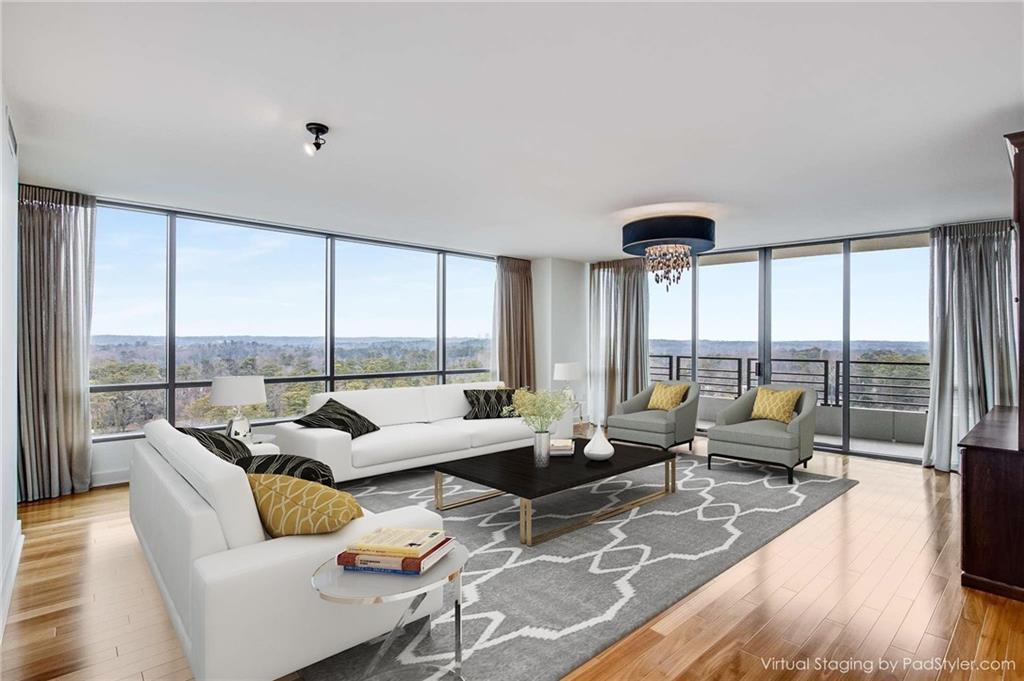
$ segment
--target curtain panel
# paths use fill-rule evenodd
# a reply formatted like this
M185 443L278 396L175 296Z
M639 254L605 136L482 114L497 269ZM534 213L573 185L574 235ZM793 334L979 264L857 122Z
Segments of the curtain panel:
M96 199L92 197L66 191L23 185L19 189L20 288L19 301L19 404L20 450L18 464L20 501L27 501L58 496L90 489L91 449L88 360L94 273Z
M1015 381L1017 368L1014 314L1014 238L1010 220L938 226L931 231L930 300L930 394L922 464L943 471L957 471L959 467L959 440L994 406L1016 404L1017 396Z
M497 257L497 277L495 291L495 341L497 353L498 378L511 388L535 387L535 368L532 273L530 261L505 257Z
M646 269L642 258L627 259L594 263L590 265L589 340L590 420L602 426L616 404L625 400L646 388L648 380L648 328L649 302Z

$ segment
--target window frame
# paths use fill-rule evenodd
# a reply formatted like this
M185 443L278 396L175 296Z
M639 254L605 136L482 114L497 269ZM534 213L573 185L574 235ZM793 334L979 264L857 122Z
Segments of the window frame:
M439 386L448 383L448 376L492 373L494 368L447 369L445 351L446 282L445 273L446 260L449 255L495 262L494 256L336 233L302 227L281 225L182 210L153 207L109 199L98 199L97 206L160 215L166 218L165 344L166 380L140 383L89 385L89 394L151 390L164 390L166 397L166 419L175 424L177 389L211 387L212 380L178 380L176 369L176 303L177 223L178 219L200 220L238 227L273 231L317 237L324 240L325 284L324 372L315 375L266 377L265 384L322 383L325 391L333 391L337 382L359 379L380 379L427 376L435 376ZM437 292L437 317L436 324L437 360L434 369L377 373L339 374L335 365L335 306L336 288L335 245L339 242L349 242L430 253L436 255ZM141 431L92 435L93 443L144 438ZM281 417L253 421L257 425L267 425L289 421L295 417ZM223 423L203 427L209 429L223 428Z

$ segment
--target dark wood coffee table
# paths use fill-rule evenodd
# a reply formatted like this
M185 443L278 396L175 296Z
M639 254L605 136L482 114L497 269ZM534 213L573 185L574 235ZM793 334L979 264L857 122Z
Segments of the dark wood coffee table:
M547 468L538 468L534 464L532 447L518 448L444 463L435 466L434 483L435 507L442 511L486 500L505 494L511 494L520 497L520 543L532 546L676 492L676 456L672 451L615 443L615 454L607 461L598 462L586 459L582 452L586 440L576 439L574 456L552 456ZM534 536L532 527L533 501L538 498L659 463L665 464L664 489L617 506L603 510L583 519ZM449 475L493 488L491 492L445 504L443 490L443 475Z

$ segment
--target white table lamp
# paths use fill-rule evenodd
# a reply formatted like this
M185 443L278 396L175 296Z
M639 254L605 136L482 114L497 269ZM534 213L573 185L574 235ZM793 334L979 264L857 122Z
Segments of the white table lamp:
M581 407L581 403L577 400L571 384L584 378L584 371L581 363L577 362L567 362L563 363L556 363L553 369L552 380L565 382L570 384L566 389L570 394L574 403L573 411ZM579 417L582 421L582 410Z
M581 380L583 377L583 369L581 363L577 362L569 362L565 363L556 363L554 366L552 379L556 381L561 381L572 382Z
M266 403L266 394L263 376L227 376L213 378L211 393L211 403L215 406L235 406L235 413L228 422L226 432L228 436L251 444L251 424L241 411L242 405L262 404Z

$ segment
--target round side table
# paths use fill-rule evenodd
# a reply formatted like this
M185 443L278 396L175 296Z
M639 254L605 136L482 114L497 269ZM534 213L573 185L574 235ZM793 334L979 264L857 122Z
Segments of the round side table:
M336 564L336 558L332 558L319 566L312 576L312 587L323 600L348 605L369 605L412 600L376 653L363 674L363 679L370 678L413 612L421 605L426 595L450 582L455 582L454 620L455 624L453 678L461 680L462 649L461 600L462 574L470 553L461 543L453 540L454 548L427 572L419 576L347 571Z

